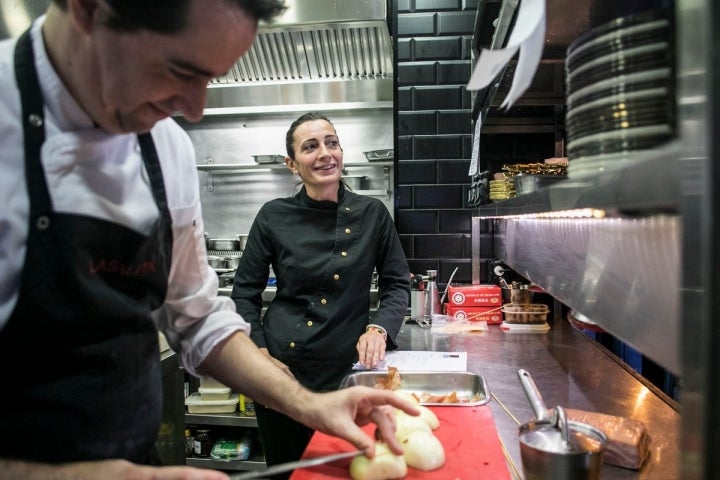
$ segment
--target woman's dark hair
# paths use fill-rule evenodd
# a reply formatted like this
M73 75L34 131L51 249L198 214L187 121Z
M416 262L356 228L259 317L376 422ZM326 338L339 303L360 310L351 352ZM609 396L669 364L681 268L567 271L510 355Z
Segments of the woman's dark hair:
M187 14L191 0L105 0L112 9L112 13L108 18L106 23L109 28L119 31L132 32L142 30L147 30L163 34L172 34L182 31L187 23ZM253 17L258 20L270 21L286 9L283 0L225 0L229 5L233 4ZM64 10L67 5L67 0L54 0L52 1Z
M309 121L322 120L326 121L334 127L333 123L324 114L317 112L308 112L296 119L291 125L286 134L286 150L289 157L294 160L295 158L295 153L293 144L294 142L294 133L299 126L304 123Z

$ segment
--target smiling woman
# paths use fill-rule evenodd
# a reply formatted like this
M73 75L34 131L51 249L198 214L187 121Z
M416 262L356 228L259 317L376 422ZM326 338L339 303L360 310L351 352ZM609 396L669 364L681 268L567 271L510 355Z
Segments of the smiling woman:
M251 336L257 345L305 386L318 391L334 391L356 361L373 368L384 358L386 348L393 349L409 300L410 273L391 216L381 200L353 193L342 181L343 151L335 126L324 114L310 111L294 121L286 134L286 167L301 179L300 191L291 197L275 199L265 203L255 217L235 277L231 294L239 313L252 324ZM302 454L313 432L289 418L256 402L256 413L262 443L268 465L297 460ZM262 295L267 285L269 266L273 267L277 282L275 297L261 319ZM379 308L370 320L368 300L374 269L378 273Z

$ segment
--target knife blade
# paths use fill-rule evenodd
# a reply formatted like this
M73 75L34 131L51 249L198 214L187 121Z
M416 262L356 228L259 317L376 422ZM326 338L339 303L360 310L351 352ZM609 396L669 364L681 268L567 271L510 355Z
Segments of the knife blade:
M315 457L297 461L284 463L272 466L264 470L260 471L245 472L238 474L234 474L230 476L230 480L241 480L262 479L278 473L282 473L301 468L305 468L319 465L357 456L364 453L363 449L352 451Z

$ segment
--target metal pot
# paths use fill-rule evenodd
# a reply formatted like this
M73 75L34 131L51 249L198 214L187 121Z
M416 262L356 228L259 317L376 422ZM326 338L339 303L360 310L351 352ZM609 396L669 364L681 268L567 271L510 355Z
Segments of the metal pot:
M222 251L223 250L239 250L238 240L234 239L208 239L208 250Z
M342 176L342 181L353 190L367 190L368 188L369 180L368 176Z
M568 421L564 409L559 406L551 410L547 409L529 373L522 369L517 372L521 383L535 413L537 419L520 426L519 433L521 459L526 480L599 480L601 475L602 457L607 441L606 435L597 428L580 422Z
M233 255L225 257L226 267L227 268L232 269L234 270L238 268L240 260L240 255Z
M236 236L238 243L238 248L240 251L244 251L246 243L248 238L248 234L237 234Z
M209 265L213 268L225 268L225 260L223 257L210 255L207 257Z

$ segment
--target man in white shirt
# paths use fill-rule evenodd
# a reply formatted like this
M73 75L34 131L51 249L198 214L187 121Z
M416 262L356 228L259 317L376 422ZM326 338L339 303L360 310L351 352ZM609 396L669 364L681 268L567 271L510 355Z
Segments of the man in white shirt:
M176 112L193 122L202 118L208 81L228 70L253 44L259 19L269 20L283 9L280 0L54 0L48 10L21 38L0 41L0 346L3 380L13 394L0 396L0 423L9 434L0 437L0 478L42 478L227 479L225 473L182 466L154 467L153 446L160 420L160 375L156 330L163 332L188 373L207 375L315 429L343 437L372 456L375 442L357 426L373 421L396 453L402 452L394 436L393 405L416 415L418 410L390 392L358 387L324 394L311 393L259 351L248 337L250 326L237 314L230 298L217 296L217 276L207 263L193 147L184 131L169 117Z

